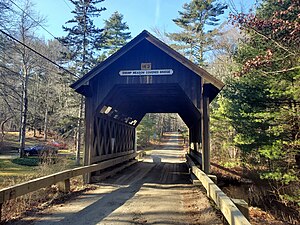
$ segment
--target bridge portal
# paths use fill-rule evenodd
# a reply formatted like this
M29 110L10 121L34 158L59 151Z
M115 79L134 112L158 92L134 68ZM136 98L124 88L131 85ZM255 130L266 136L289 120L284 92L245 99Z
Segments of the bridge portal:
M146 113L178 113L189 129L190 154L201 164L205 173L209 173L210 163L209 124L209 104L225 85L206 71L193 63L146 31L144 31L114 54L94 68L71 86L77 92L85 96L85 106L86 136L84 160L84 164L88 165L109 159L126 156L133 157L136 150L136 128Z

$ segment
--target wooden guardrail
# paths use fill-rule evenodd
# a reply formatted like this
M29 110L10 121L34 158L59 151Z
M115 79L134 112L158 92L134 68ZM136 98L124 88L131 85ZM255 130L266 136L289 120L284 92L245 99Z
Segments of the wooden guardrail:
M207 192L208 197L209 197L213 200L220 210L229 224L232 225L251 225L250 223L237 207L233 202L215 183L201 170L196 166L191 158L187 155L186 154L187 162L191 169L191 171L199 180L205 188Z
M82 175L96 171L102 170L121 163L129 160L136 157L137 153L134 153L105 161L87 166L80 167L73 169L67 170L46 176L38 178L19 184L6 188L0 190L0 222L1 220L1 216L2 206L5 201L11 200L31 192L50 186L54 184L59 184L60 191L67 192L70 190L70 178Z

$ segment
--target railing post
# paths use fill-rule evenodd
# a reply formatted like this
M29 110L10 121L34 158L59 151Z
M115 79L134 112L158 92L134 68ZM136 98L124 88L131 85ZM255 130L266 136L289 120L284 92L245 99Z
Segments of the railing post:
M59 191L64 192L62 193L66 193L70 192L70 179L67 179L63 181L57 183Z
M213 175L208 175L209 178L216 184L217 184L217 176Z
M248 220L249 222L249 208L248 204L245 200L241 199L232 199L234 198L231 199L233 202L241 212Z
M0 222L1 224L2 216L2 209L3 203L0 203Z

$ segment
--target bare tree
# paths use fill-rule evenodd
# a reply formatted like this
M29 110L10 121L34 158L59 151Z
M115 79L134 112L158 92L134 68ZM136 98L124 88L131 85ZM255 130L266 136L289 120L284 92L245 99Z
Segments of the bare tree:
M30 0L25 0L22 6L23 10L17 16L16 23L15 27L16 27L14 34L24 45L19 45L21 44L16 43L14 47L16 54L16 58L17 62L16 64L19 68L21 79L22 88L21 89L21 105L20 109L21 113L20 126L20 157L24 156L25 141L26 135L27 118L28 108L28 91L29 77L33 74L34 70L33 70L35 63L35 59L34 55L25 45L31 46L36 37L35 32L43 21L43 19L37 15L32 9L33 5ZM31 19L34 17L34 20Z

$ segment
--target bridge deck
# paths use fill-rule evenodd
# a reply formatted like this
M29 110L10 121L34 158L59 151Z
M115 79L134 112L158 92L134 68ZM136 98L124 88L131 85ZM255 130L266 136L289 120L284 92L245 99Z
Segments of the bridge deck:
M26 225L30 221L34 224L42 225L45 224L112 224L116 225L121 224L222 224L209 203L206 196L199 191L199 187L196 187L190 184L188 172L184 160L184 153L178 142L178 136L175 134L169 134L162 148L158 150L153 150L146 156L144 161L136 164L116 175L98 184L99 188L85 193L73 200L61 205L55 206L43 212L32 218L26 218Z

